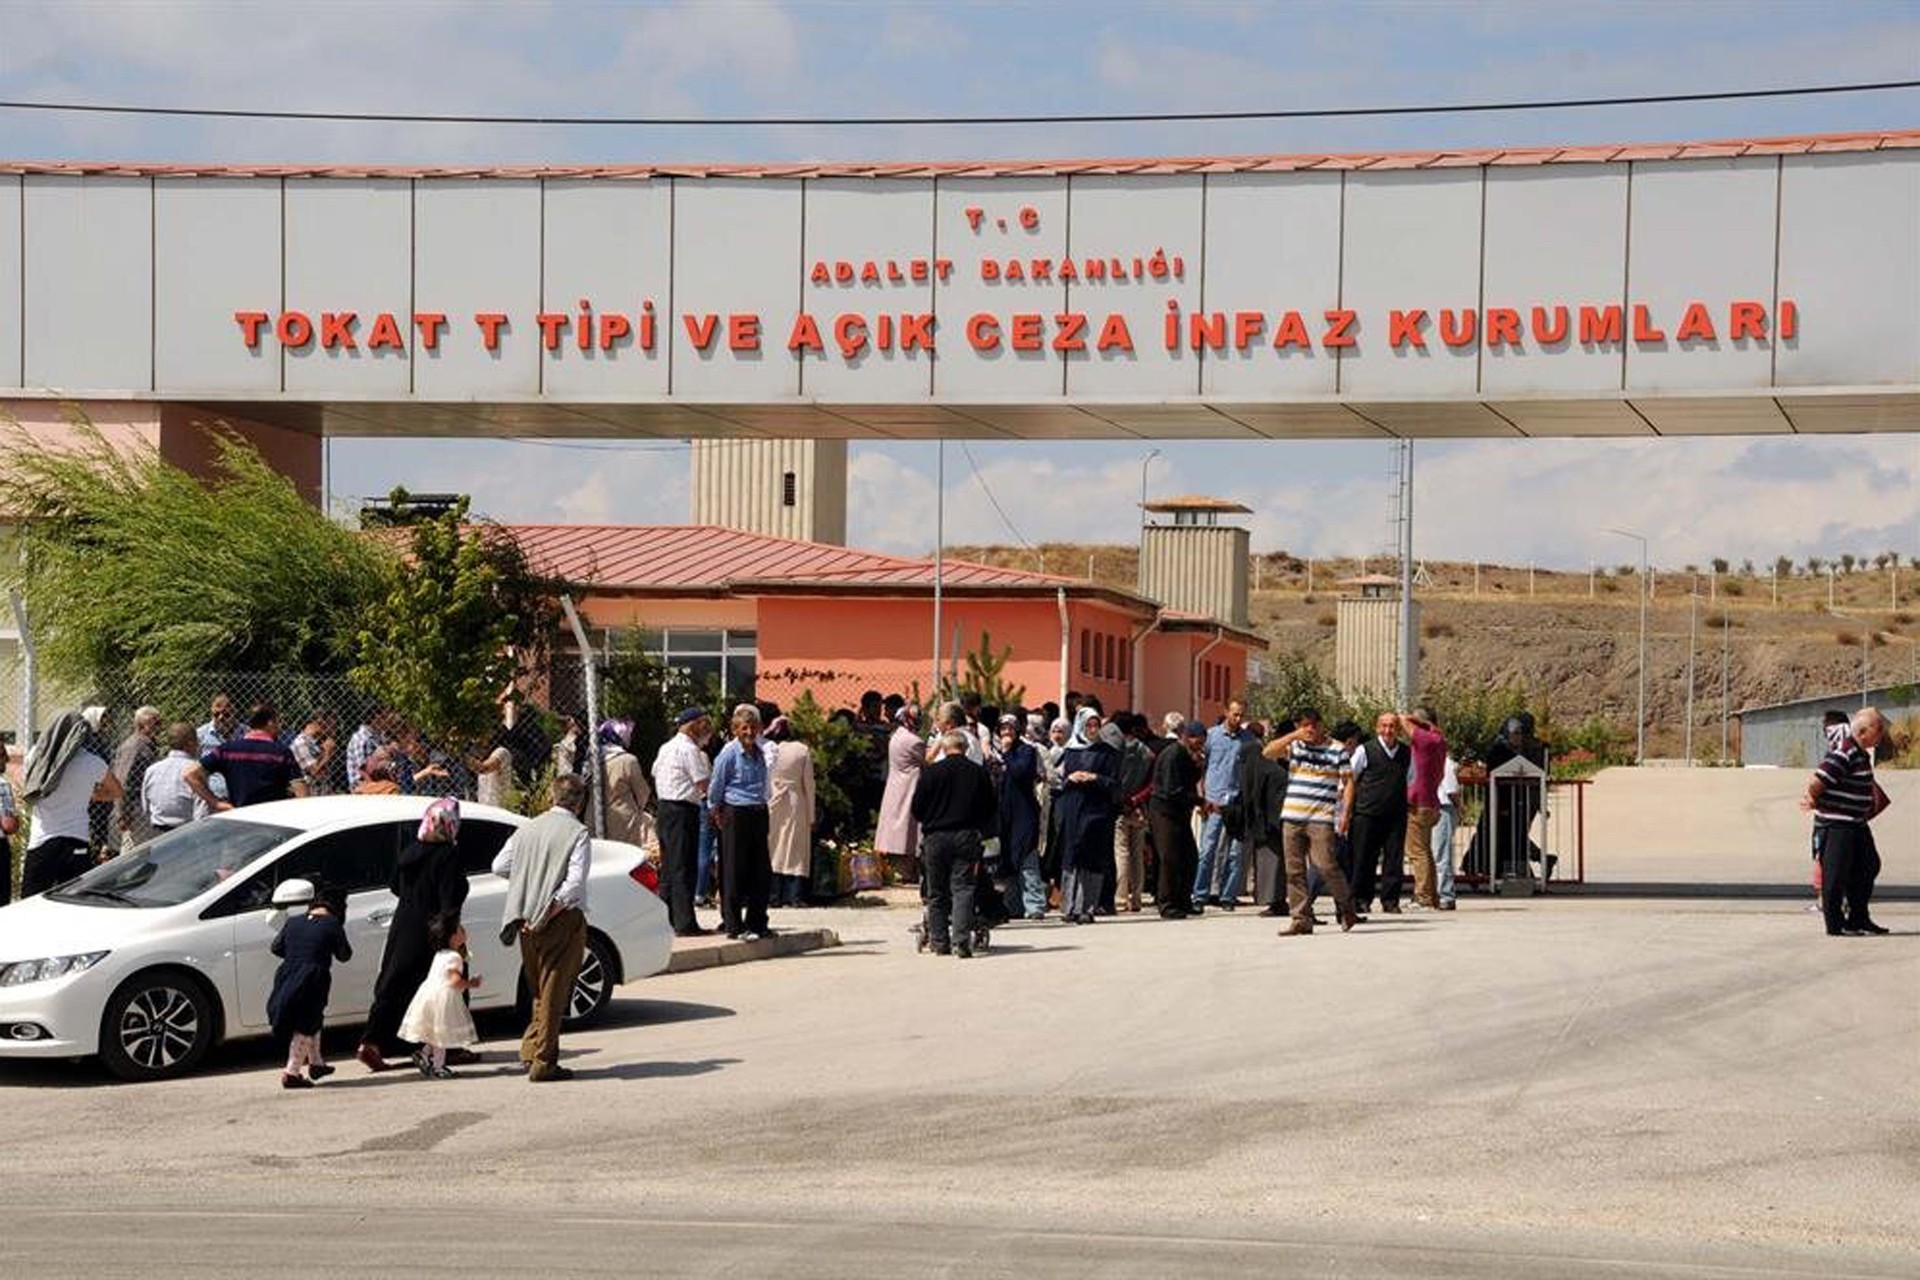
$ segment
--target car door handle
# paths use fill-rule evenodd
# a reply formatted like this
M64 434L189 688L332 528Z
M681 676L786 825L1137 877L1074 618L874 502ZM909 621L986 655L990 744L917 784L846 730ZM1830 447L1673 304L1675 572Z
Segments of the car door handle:
M381 908L369 911L367 919L370 924L384 925L389 924L395 913L393 908Z

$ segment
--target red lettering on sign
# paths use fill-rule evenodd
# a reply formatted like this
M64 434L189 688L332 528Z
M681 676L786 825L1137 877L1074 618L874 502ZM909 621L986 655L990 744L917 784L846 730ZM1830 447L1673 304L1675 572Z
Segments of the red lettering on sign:
M825 285L831 283L831 273L825 262L822 260L815 263L809 277L811 283L817 285Z
M997 320L989 313L976 313L968 319L965 330L968 342L975 349L981 351L994 351L1000 346L999 326Z
M310 319L305 313L297 311L283 311L279 317L276 326L276 335L283 346L297 349L305 346L313 339L313 327Z
M1695 301L1688 306L1675 333L1675 341L1702 340L1713 341L1717 336L1712 319L1705 305Z
M1622 339L1623 327L1623 314L1621 306L1613 305L1602 308L1582 305L1579 312L1579 341L1584 344L1596 344L1619 343Z
M1035 283L1047 281L1051 279L1052 263L1051 259L1043 258L1035 258L1029 264L1028 277Z
M235 311L232 316L242 330L244 344L251 349L258 347L261 330L269 318L267 312Z
M843 358L850 360L864 350L868 342L866 322L857 313L843 313L834 320L833 329L835 340Z
M1085 351L1086 343L1083 334L1087 325L1087 316L1083 313L1058 313L1056 317L1057 331L1051 348L1058 352Z
M1040 217L1037 208L1030 206L1022 206L1018 212L1019 223L1022 228L1030 231L1038 229L1040 223Z
M370 330L366 345L369 350L404 350L404 339L399 325L392 313L384 312L378 314Z
M1025 280L1025 273L1021 262L1016 259L1010 259L1006 264L1003 270L1003 278L1010 282Z
M1310 351L1312 344L1303 317L1298 310L1290 310L1281 317L1276 327L1273 345L1275 349L1294 347Z
M862 266L860 278L863 283L879 283L881 278L877 265L873 261L868 261Z
M1056 275L1060 283L1076 283L1080 276L1073 259L1065 258L1060 261Z
M709 313L698 317L692 314L683 314L683 323L690 341L696 350L705 351L711 346L717 331L719 318L716 314Z
M508 317L503 313L482 312L475 314L474 319L482 332L483 347L490 352L498 349L500 329L508 327Z
M934 263L935 274L938 280L943 283L948 280L952 269L952 260L945 258L935 258Z
M981 207L973 206L963 208L963 213L971 229L978 232L984 218L984 211Z
M728 331L728 349L735 351L754 351L760 349L760 320L756 313L734 313L729 316Z
M834 279L840 283L851 283L854 278L855 270L851 261L839 260L834 265Z
M1188 339L1190 348L1197 351L1210 347L1217 351L1225 351L1227 340L1227 321L1224 312L1203 313L1195 312L1188 315Z
M1009 347L1017 351L1036 351L1043 348L1043 327L1042 316L1036 313L1020 313L1010 317Z
M1389 345L1397 349L1409 344L1425 349L1426 343L1420 327L1425 321L1425 309L1392 310L1389 315Z
M999 268L997 262L991 258L982 258L980 266L981 280L986 281L994 281L999 279Z
M1134 346L1129 327L1124 316L1118 313L1110 313L1104 322L1099 336L1096 342L1096 349L1101 352L1116 350L1132 353Z
M1518 312L1510 308L1488 308L1485 314L1485 341L1489 348L1504 345L1517 347L1521 345L1521 326Z
M824 354L824 345L816 322L810 314L802 312L796 319L791 329L787 345L788 350L804 355L808 349L817 354Z
M912 261L910 273L912 280L917 283L924 282L929 278L929 263L923 259L916 259Z
M1349 309L1331 309L1324 312L1328 327L1322 338L1321 346L1328 349L1353 347L1357 340L1350 331L1357 318L1357 312Z
M1453 309L1443 308L1440 313L1439 330L1442 341L1452 348L1472 345L1475 339L1477 323L1477 313L1471 308L1456 313Z
M431 351L437 349L440 334L448 324L445 313L416 311L412 315L413 322L420 335L420 345L425 350Z
M917 350L934 351L935 317L933 313L902 314L899 321L899 348L903 351Z
M625 316L617 312L607 312L600 315L596 345L603 351L611 351L617 342L631 335L631 323Z
M535 319L541 333L542 347L548 351L555 351L559 346L561 331L568 325L568 317L563 313L550 313L544 312L536 315Z
M319 346L325 350L337 349L358 350L358 345L353 336L352 329L357 320L357 312L323 312L320 319L319 334Z
M1737 301L1730 304L1729 338L1736 341L1743 338L1762 340L1766 339L1766 307L1763 303L1748 301Z
M1641 304L1635 304L1632 310L1633 336L1636 342L1649 343L1665 341L1665 332L1652 325L1648 306Z
M1566 306L1556 306L1551 309L1552 323L1548 323L1549 309L1536 306L1531 309L1531 320L1533 335L1537 344L1544 345L1559 343L1565 340L1569 326L1569 312Z
M1245 351L1258 339L1265 326L1265 318L1263 313L1255 311L1237 311L1233 317L1233 343L1236 350Z
M1778 337L1781 341L1792 341L1797 335L1797 305L1793 300L1781 299L1778 305L1777 327Z

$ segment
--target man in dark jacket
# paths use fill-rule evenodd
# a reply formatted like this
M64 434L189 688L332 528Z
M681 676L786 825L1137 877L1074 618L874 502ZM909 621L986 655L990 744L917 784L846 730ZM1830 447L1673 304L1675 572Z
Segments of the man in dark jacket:
M1207 728L1198 721L1187 721L1176 741L1163 749L1155 759L1148 814L1160 860L1156 902L1163 919L1181 919L1200 914L1204 908L1191 897L1198 857L1191 824L1192 813L1199 802Z
M1287 915L1281 833L1281 811L1285 797L1288 773L1285 761L1267 758L1262 742L1250 741L1242 745L1239 763L1239 786L1244 845L1254 860L1256 891L1263 917ZM1269 740L1277 739L1293 729L1292 721L1282 721Z
M921 829L920 853L926 890L926 939L933 952L965 958L972 956L975 887L985 836L994 832L998 823L997 796L986 768L967 759L968 733L957 728L942 736L943 757L922 770L911 800L911 812Z
M1409 808L1407 796L1411 753L1399 736L1399 718L1394 712L1382 712L1376 719L1375 733L1351 755L1355 784L1351 840L1354 869L1350 886L1355 912L1365 913L1374 895L1377 875L1382 911L1399 914L1403 880L1405 835Z

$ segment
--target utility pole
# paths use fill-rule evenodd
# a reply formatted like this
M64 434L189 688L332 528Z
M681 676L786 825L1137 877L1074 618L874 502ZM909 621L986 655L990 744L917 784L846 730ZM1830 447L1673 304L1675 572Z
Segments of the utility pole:
M1827 568L1827 574L1829 581L1829 597L1828 604L1829 612L1833 612L1836 607L1835 591L1836 575L1834 567L1830 564Z
M1596 593L1596 562L1590 558L1589 579L1589 599L1594 598Z
M932 648L932 683L925 697L931 702L939 699L944 592L944 437L937 441L936 482L936 545L934 562Z
M1721 618L1723 638L1722 651L1722 727L1720 759L1723 765L1729 761L1730 687L1730 652L1729 641L1730 611L1723 611Z
M1690 769L1695 763L1693 751L1694 707L1696 677L1697 621L1699 597L1696 590L1689 593L1690 607L1689 656L1687 667L1686 718L1684 737L1687 765Z
M1401 440L1400 549L1399 579L1400 593L1399 622L1400 636L1399 707L1409 711L1414 704L1418 650L1414 624L1413 579L1413 441L1409 438Z
M1621 529L1608 529L1609 533L1638 541L1641 550L1639 632L1636 717L1636 764L1644 763L1645 755L1645 696L1646 688L1648 603L1651 595L1651 584L1648 561L1648 542L1644 535Z

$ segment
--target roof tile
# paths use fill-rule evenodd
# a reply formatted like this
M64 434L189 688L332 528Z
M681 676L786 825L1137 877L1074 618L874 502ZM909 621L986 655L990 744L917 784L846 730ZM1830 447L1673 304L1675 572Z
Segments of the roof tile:
M1274 172L1544 164L1861 151L1920 148L1920 129L1676 143L1560 148L1466 149L1380 153L1104 158L1076 160L979 160L936 162L776 162L707 164L543 165L414 167L270 163L246 165L176 164L133 162L0 160L0 174L106 174L139 176L382 177L596 178L638 180L662 177L887 177L1048 175L1070 173Z

